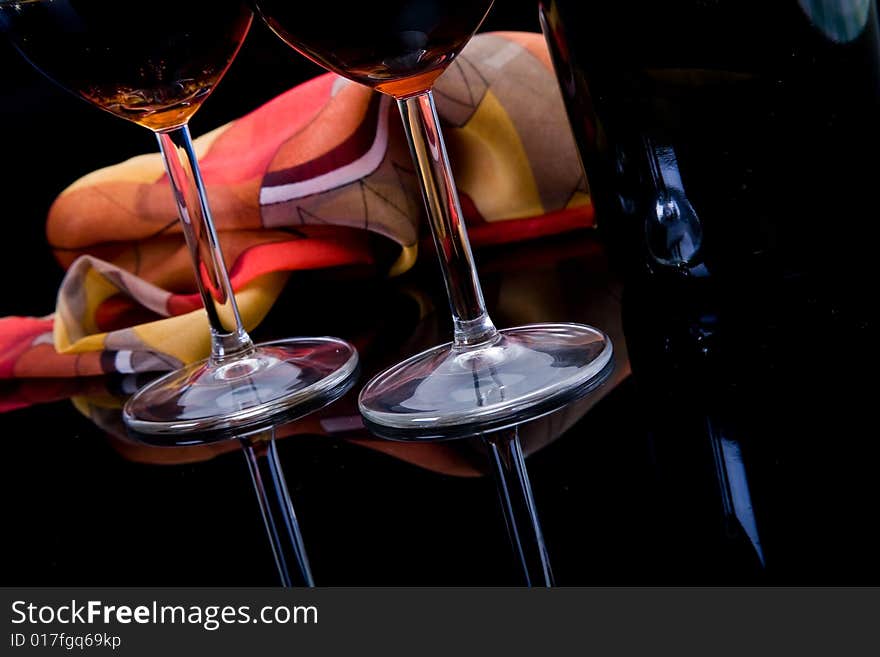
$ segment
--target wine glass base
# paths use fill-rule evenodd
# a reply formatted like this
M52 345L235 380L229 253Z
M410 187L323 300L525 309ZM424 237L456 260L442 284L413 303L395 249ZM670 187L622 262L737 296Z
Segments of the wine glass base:
M449 343L418 354L389 369L370 380L360 393L359 406L367 426L380 437L403 440L433 440L475 435L503 429L550 413L582 396L603 382L611 370L613 349L610 339L601 331L584 325L567 323L546 323L501 330L491 342L464 349Z
M259 344L248 354L221 362L202 360L155 380L135 393L124 406L123 417L126 424L134 432L152 435L160 434L171 435L244 429L266 422L275 416L293 411L303 415L330 402L351 386L357 373L358 355L354 347L341 339L326 337L312 338L295 338ZM188 441L171 441L182 445Z

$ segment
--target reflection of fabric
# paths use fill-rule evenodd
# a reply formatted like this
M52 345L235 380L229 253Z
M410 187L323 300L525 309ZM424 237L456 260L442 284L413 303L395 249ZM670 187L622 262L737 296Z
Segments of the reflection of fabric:
M523 450L527 456L555 442L630 374L622 328L618 284L604 263L604 257L595 239L584 231L559 239L495 250L483 260L483 270L494 317L505 327L562 318L603 327L615 345L615 367L608 380L598 390L552 414L519 427ZM133 461L152 463L182 463L202 461L239 447L235 441L210 445L171 448L147 446L129 439L121 417L121 407L128 395L152 378L150 374L121 376L68 378L51 380L22 378L0 381L0 412L71 398L76 408L104 431L119 454ZM277 438L292 435L324 437L347 441L438 473L456 476L476 476L485 472L487 461L478 443L463 442L411 444L373 439L363 425L357 407L356 389L335 403L301 419L277 428ZM398 286L403 296L392 302L398 309L389 316L377 317L374 325L354 340L363 358L364 378L404 357L438 344L444 337L441 327L447 327L445 300L416 285L418 278ZM393 333L402 339L388 343L388 328L393 325ZM528 253L528 267L523 266L524 253Z
M405 141L391 101L328 73L282 95L252 113L195 140L221 240L246 324L259 323L279 294L289 271L349 265L378 265L365 229L389 238L402 247L393 274L414 264L422 206ZM47 230L51 245L68 272L62 284L54 318L0 318L0 378L62 376L166 370L208 354L207 324L193 288L191 268L160 158L157 154L141 156L83 177L64 192L51 208ZM508 242L591 225L591 207L542 37L536 34L502 33L477 36L436 84L436 97L474 245Z
M385 453L391 457L446 475L465 477L479 476L481 471L476 463L483 461L467 445L446 443L406 444L373 439L364 427L357 409L344 401L350 397L294 422L274 427L276 440L292 436L333 438L347 441L365 448ZM91 396L74 397L73 402L76 408L104 431L111 446L124 458L133 462L168 465L203 462L241 448L237 440L225 440L213 443L174 447L156 447L131 439L123 423L121 409L122 399L114 399L98 390ZM73 384L79 380L68 380Z

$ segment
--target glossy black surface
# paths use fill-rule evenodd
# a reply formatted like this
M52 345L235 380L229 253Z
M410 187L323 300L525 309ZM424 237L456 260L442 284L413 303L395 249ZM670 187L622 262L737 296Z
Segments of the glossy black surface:
M862 277L846 288L818 283L780 286L721 309L699 296L674 302L649 280L622 290L592 234L584 233L528 245L482 250L477 254L490 311L502 327L533 320L589 322L618 337L624 327L638 377L601 390L603 397L523 430L533 488L558 584L879 584L876 473L880 450L871 403L873 360ZM3 540L2 584L167 585L275 585L277 577L243 457L227 447L173 451L144 448L124 439L115 413L90 406L97 425L64 399L0 415ZM279 451L318 585L516 584L520 582L491 479L476 476L487 464L478 444L404 446L364 440L352 394L302 422L280 429ZM0 312L39 315L49 313L61 274L43 241L42 223L49 201L70 181L89 170L153 148L149 133L97 112L45 83L3 44L3 119L10 128L3 177L6 244L15 244L0 261L3 279L28 282L4 288ZM320 289L307 276L294 280L254 338L331 333L356 342L364 357L363 379L403 356L450 337L443 288L432 261L426 257L421 268L392 283L356 271L321 275ZM193 122L197 132L209 130L317 71L263 30L254 30L238 62ZM538 29L534 3L498 3L486 28ZM89 382L93 393L122 390L125 382ZM436 310L419 320L419 308Z

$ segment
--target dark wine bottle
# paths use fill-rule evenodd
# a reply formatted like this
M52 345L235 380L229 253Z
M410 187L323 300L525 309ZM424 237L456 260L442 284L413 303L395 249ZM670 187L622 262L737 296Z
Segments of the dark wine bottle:
M602 226L617 259L631 272L638 270L684 277L720 277L728 282L818 274L834 276L850 270L868 253L867 232L876 203L875 187L880 177L880 33L875 0L715 0L615 1L547 0L541 3L542 22Z
M810 565L826 558L826 574L836 567L825 554L847 555L853 545L823 537L819 548L811 525L789 526L779 518L806 518L819 505L840 509L859 503L834 483L803 487L803 466L817 472L843 452L855 459L876 457L876 447L859 445L857 426L874 423L868 396L873 387L863 363L873 346L873 228L880 168L880 34L876 0L544 0L539 4L543 27L589 184L602 235L623 281L624 329L642 416L649 426L657 471L681 535L709 510L719 518L717 537L703 537L706 554L686 554L685 564L716 561L719 578L748 572L747 581L762 581L767 573L800 572L811 578Z

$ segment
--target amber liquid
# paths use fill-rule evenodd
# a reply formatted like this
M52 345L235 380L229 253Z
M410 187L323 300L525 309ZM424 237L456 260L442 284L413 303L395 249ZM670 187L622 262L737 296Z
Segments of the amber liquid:
M273 31L291 46L320 65L356 81L397 97L405 97L426 90L454 59L479 27L492 5L492 0L385 0L381 2L359 2L343 7L331 2L292 2L288 0L252 0L258 12Z
M115 0L0 0L0 27L28 60L54 81L104 110L154 130L168 129L186 123L219 81L233 60L246 35L252 19L252 11L239 0L151 0L148 4L128 3Z

